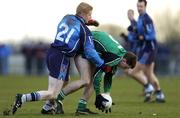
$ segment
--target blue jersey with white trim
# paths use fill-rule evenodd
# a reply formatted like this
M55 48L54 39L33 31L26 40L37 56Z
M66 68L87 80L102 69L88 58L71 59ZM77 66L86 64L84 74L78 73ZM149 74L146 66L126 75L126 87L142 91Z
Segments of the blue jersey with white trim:
M81 22L77 19L75 15L68 15L64 16L60 23L58 25L57 29L57 33L54 41L51 45L51 46L56 48L60 50L62 52L68 55L68 56L72 56L76 54L74 53L78 50L79 46L80 36L79 38L80 34L80 26Z
M143 36L145 40L149 41L152 40L156 40L156 35L152 19L150 17L147 13L143 13L145 14L140 15L138 19L137 25L137 29L138 35L142 35Z
M82 50L86 58L96 64L97 67L100 67L104 62L104 60L102 60L94 48L93 40L92 39L92 35L90 31L87 26L86 26L84 21L81 17L74 15L66 15L61 21L58 25L57 32L54 42L50 45L53 47L60 50L60 51L68 56L72 57L72 56L76 55L77 51Z

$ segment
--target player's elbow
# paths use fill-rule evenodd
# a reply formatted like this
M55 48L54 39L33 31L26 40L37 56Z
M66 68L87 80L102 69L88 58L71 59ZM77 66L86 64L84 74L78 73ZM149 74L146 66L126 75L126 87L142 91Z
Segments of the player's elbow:
M91 48L85 48L85 57L90 60L94 57L92 52L93 52Z

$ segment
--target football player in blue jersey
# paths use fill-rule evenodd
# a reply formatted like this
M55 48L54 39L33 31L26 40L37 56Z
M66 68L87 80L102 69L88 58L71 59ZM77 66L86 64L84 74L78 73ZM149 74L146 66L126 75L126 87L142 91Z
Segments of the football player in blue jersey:
M47 65L49 71L48 86L48 90L32 92L33 93L23 94L17 94L12 109L12 114L15 114L16 110L21 107L23 103L32 101L47 100L51 100L56 99L64 84L64 82L68 81L69 77L69 72L70 58L74 56L80 51L81 51L84 57L89 60L96 65L96 67L100 68L105 71L106 66L104 64L104 60L102 60L94 48L94 45L92 39L92 35L90 31L86 25L91 18L92 11L93 7L86 3L82 2L77 7L76 11L76 15L67 15L63 17L63 18L58 25L57 29L57 33L54 41L51 45L50 49L48 51L46 59Z
M64 98L66 96L82 88L84 88L83 96L80 99L78 103L78 107L76 113L76 114L79 113L87 115L88 114L96 114L96 113L91 111L91 110L86 107L87 106L87 102L91 95L93 89L91 85L92 81L91 80L92 76L91 78L92 68L93 68L89 61L83 57L82 56L82 52L80 52L74 57L74 61L77 69L80 75L80 79L75 81L69 82L71 83L66 82L66 86L60 92L56 101L56 103L54 100L50 100L46 101L46 102L41 111L42 114L55 114L53 113L60 114L64 114L63 105L62 101ZM99 22L91 19L86 25L91 26L96 26L96 28L99 24Z
M139 44L137 30L137 23L134 17L134 10L130 9L129 9L127 13L128 18L130 22L130 26L127 28L128 32L128 36L127 37L126 42L129 43L130 48L129 50L133 52L134 52L138 57L141 46ZM155 91L154 90L153 86L147 81L147 77L146 76L143 72L136 73L133 71L137 71L135 69L133 70L125 70L124 72L128 75L134 79L142 85L143 85L145 91L144 92L145 94L151 92Z
M127 13L128 18L130 22L130 27L129 25L127 29L128 31L127 44L128 42L130 47L130 51L132 51L132 52L136 53L136 48L137 42L136 44L137 40L137 35L136 30L137 32L136 27L137 23L135 19L134 18L134 10L130 9L129 9Z
M150 17L146 12L146 8L147 2L146 0L138 0L137 5L137 9L139 13L139 15L136 28L138 42L137 40L137 47L139 48L138 55L138 62L136 66L133 70L129 71L129 75L133 77L140 78L144 77L140 74L142 71L148 80L153 86L155 90L156 100L156 102L163 103L165 102L165 98L164 94L161 89L160 86L159 82L154 72L155 60L155 59L157 52L157 43L155 30L152 19ZM145 89L145 98L144 102L148 102L152 101L152 97L153 91L148 89L147 90ZM148 87L148 83L146 86L145 84L145 88Z

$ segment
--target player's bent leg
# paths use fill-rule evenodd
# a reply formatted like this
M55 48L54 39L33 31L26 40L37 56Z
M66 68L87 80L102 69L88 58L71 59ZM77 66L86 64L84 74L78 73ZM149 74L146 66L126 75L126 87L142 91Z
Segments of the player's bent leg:
M77 69L80 74L80 80L78 80L69 84L64 88L63 89L58 96L58 99L57 104L59 101L59 107L57 107L57 111L64 108L63 107L62 101L66 95L68 95L73 92L74 92L79 89L83 87L85 87L87 90L88 91L85 90L87 95L86 95L79 100L80 107L82 108L81 111L86 114L85 112L88 112L89 115L90 110L86 108L87 101L89 97L89 93L88 90L90 91L92 90L89 87L89 85L91 81L91 69L90 65L91 66L89 61L81 57L83 56L79 55L75 57L75 62ZM76 110L79 111L79 110L80 109Z
M59 111L57 110L58 104L55 100L56 99L52 99L47 101L46 102L46 103L43 107L41 111L42 114L49 114L47 115L52 114L64 114L64 112L62 108L61 111ZM65 81L59 80L59 81L63 82L60 84L61 88L67 84L69 79L68 77L70 76L67 74ZM52 84L50 80L49 83L50 83L48 87L49 90L53 90L54 91L53 85L54 87L53 82ZM61 89L56 89L59 90L59 91L56 91L55 95L57 98L57 94L58 94Z
M87 108L87 102L92 95L93 93L93 84L92 81L90 85L85 87L84 90L83 94L80 100L79 99L78 107L75 113L77 115L86 115L95 114L99 114L95 112L94 112Z
M49 77L49 87L48 91L39 91L26 94L17 94L16 97L12 110L12 114L16 114L14 113L18 110L17 109L21 107L23 103L28 102L34 101L45 100L56 99L57 96L62 87L64 82L63 80L59 80L50 76Z
M79 55L75 57L75 62L77 69L80 74L80 80L75 81L70 83L64 88L63 89L64 94L67 95L68 95L74 92L87 85L90 83L90 79L88 78L91 78L89 74L87 73L91 73L89 68L90 68L90 62L87 60L81 57L83 56Z
M96 114L98 113L93 112L89 109L87 107L87 102L92 95L93 91L93 83L92 79L93 81L92 75L93 77L93 71L95 70L95 66L92 64L87 60L82 58L82 56L77 56L75 59L76 66L78 70L79 74L80 72L81 80L83 80L87 82L87 83L84 87L83 95L82 96L78 103L78 107L75 114L78 115L83 115Z
M43 107L42 108L41 113L46 115L46 114L50 115L48 114L64 114L63 105L64 104L61 105L60 103L61 109L57 109L57 104L55 100L47 100ZM66 78L63 85L63 88L67 85L70 78L69 73L69 69L68 72L66 76ZM58 94L58 98L60 96L59 100L60 98L61 102L64 98L66 96L64 94L60 94L62 93L62 89L61 91L59 96ZM48 86L48 89L50 89L50 86Z

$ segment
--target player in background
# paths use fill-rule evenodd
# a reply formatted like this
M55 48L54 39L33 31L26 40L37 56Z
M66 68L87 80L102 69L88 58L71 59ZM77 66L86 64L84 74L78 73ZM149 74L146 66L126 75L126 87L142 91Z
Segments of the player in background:
M129 9L127 13L128 18L130 22L130 26L127 28L128 32L128 36L126 40L126 43L129 43L130 47L130 51L134 52L137 56L139 56L139 52L141 47L141 41L138 40L137 27L137 23L134 17L134 11L131 9ZM134 67L136 68L132 70L125 70L124 72L128 75L134 79L142 85L143 85L144 89L144 93L147 94L152 93L154 90L153 86L149 83L146 76L143 71L138 72L138 73L136 72L138 67ZM138 65L139 64L135 65L138 66Z
M15 114L16 110L21 107L23 103L28 102L44 100L51 100L56 99L58 95L62 88L65 81L68 81L69 76L69 72L70 58L77 54L77 52L81 50L84 56L89 60L95 64L98 68L102 68L104 70L105 65L104 64L104 60L102 60L94 48L94 45L92 39L92 35L90 31L86 25L85 25L91 18L93 7L86 3L82 2L77 7L76 11L76 15L67 15L63 17L63 18L58 25L57 29L57 33L54 41L51 45L51 47L48 51L46 59L47 65L49 71L48 86L48 90L37 91L35 92L24 94L17 94L16 97L12 110L12 114Z
M111 88L112 76L114 75L117 68L118 67L125 69L132 68L135 66L136 62L136 57L133 53L127 52L126 51L119 43L108 34L104 32L96 31L92 31L95 47L95 48L99 54L104 60L108 66L106 73L104 77L105 81L104 88L104 92L109 93ZM85 86L83 94L80 100L79 99L78 107L76 113L76 115L83 114L83 115L94 114L94 113L88 111L87 108L87 103L92 94L93 86L93 74L95 71L94 82L94 87L96 91L96 100L95 102L96 108L100 109L103 111L102 103L105 99L100 95L100 83L103 72L101 69L97 68L91 63L87 62L87 60L82 58L79 54L75 59L76 65L81 76L82 81L83 80L90 81L90 85L89 83L87 88ZM77 88L75 91L74 86L76 85L80 85L83 83L73 83L73 82L69 84L64 88L63 88L59 95L58 99L58 103L60 107L57 107L57 113L64 113L63 108L62 102L66 96L77 90ZM51 111L51 109L46 109L46 111ZM85 64L87 68L83 68ZM45 107L42 108L45 110ZM108 110L105 111L108 112Z
M137 27L136 29L137 23L134 17L134 11L131 9L129 9L127 13L127 16L130 22L130 27L129 25L127 29L128 31L127 43L129 43L129 44L130 49L128 49L136 54L137 52L136 53L137 49L136 50L137 46Z
M163 103L165 102L165 98L164 94L161 89L159 82L154 72L155 60L155 59L157 52L157 46L156 35L152 19L150 17L146 12L146 8L147 2L146 0L138 0L137 5L137 9L139 13L139 17L137 23L137 29L138 49L139 47L138 56L138 62L135 68L131 71L129 71L129 75L133 77L140 78L141 78L145 77L140 74L141 72L142 71L148 80L148 82L152 84L155 90L156 100L156 102ZM152 101L152 97L153 91L149 91L145 89L145 98L144 102L148 102ZM146 89L146 86L145 87Z

